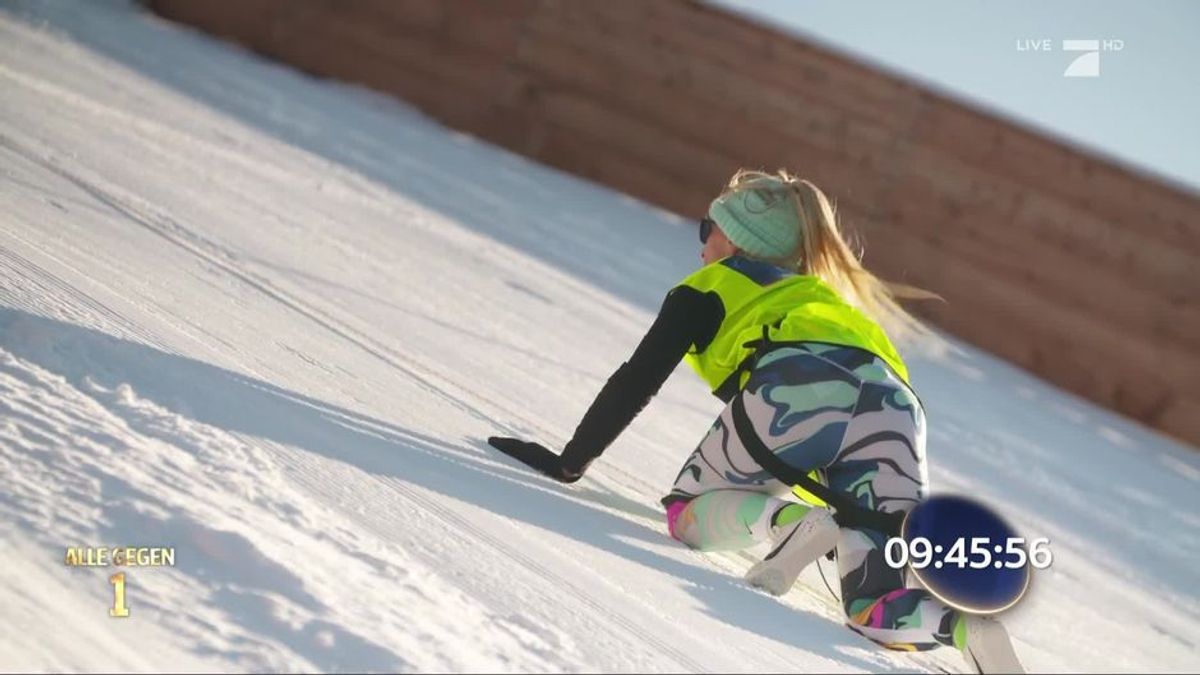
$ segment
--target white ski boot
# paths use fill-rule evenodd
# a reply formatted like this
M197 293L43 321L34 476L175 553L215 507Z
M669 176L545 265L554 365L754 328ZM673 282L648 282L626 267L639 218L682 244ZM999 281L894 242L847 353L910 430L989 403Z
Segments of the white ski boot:
M804 517L792 524L781 529L780 541L769 554L746 573L745 578L748 583L773 595L780 596L786 594L791 588L804 568L826 554L836 546L840 529L829 510L822 508L812 508Z
M1009 634L1000 622L991 617L970 615L966 619L966 644L963 654L972 672L983 674L1004 673L1021 673L1025 672L1015 653Z

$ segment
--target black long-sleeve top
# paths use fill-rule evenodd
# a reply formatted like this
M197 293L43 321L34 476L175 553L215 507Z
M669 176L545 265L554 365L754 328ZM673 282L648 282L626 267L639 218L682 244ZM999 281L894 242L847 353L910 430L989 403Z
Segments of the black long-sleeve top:
M579 473L606 449L648 403L692 346L702 352L714 338L724 317L723 303L715 292L703 292L688 286L677 286L667 294L654 322L628 361L622 364L608 380L583 417L562 455L562 467L572 473Z

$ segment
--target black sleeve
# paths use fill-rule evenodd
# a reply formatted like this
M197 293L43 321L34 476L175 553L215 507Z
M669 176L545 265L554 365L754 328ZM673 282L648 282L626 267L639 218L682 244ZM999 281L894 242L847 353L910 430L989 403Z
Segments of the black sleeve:
M702 351L716 335L724 314L723 305L715 293L704 293L688 286L678 286L668 293L653 324L629 360L621 365L606 383L582 419L562 455L562 466L571 473L579 473L593 460L600 455L648 403L694 343Z

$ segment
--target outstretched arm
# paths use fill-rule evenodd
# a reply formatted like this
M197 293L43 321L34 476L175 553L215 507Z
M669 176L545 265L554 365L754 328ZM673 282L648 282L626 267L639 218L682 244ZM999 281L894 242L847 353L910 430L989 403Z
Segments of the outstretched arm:
M702 292L680 285L668 293L656 319L628 361L622 364L608 380L583 417L561 456L537 444L510 438L489 438L491 445L562 482L573 482L579 479L590 463L601 454L629 424L656 393L692 345L703 348L713 339L723 318L723 308L716 294Z

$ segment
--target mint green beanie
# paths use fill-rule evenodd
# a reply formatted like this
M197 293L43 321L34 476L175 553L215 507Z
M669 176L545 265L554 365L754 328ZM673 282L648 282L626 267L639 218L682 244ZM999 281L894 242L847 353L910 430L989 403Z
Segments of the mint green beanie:
M753 257L771 259L784 259L793 255L800 244L800 220L790 188L783 180L770 176L756 179L740 186L735 190L712 201L708 213L728 239L739 249Z

